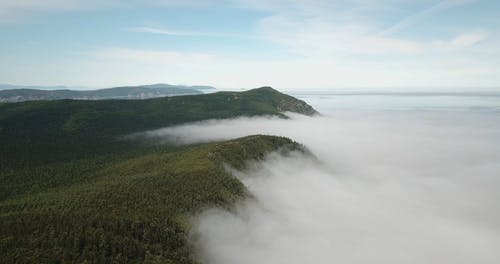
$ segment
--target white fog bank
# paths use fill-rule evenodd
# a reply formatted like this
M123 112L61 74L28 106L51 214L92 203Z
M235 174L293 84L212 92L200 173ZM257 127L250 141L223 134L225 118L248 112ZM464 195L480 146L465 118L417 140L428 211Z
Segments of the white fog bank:
M382 264L421 263L451 264L464 263L500 263L500 140L500 117L496 114L401 112L352 112L338 112L333 115L313 118L295 115L289 120L273 118L243 118L231 120L211 121L148 132L150 136L181 143L202 142L234 138L251 134L267 134L287 136L303 144L317 156L319 162L299 154L288 157L271 155L255 168L237 174L255 196L255 200L248 200L239 205L236 214L220 210L210 210L201 215L195 223L194 233L199 237L195 242L202 262L227 264L280 263L378 263Z

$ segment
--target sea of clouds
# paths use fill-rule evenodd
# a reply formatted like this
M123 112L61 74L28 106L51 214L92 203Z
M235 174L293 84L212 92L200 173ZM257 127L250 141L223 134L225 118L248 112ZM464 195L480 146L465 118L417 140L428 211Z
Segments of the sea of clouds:
M500 139L500 117L496 113L384 111L338 111L328 115L312 117L291 114L288 120L271 117L241 118L229 120L214 120L147 132L149 137L177 144L182 144L229 139L252 134L265 134L287 136L305 145L317 158L298 153L286 157L273 154L246 171L235 172L255 197L239 204L234 212L212 209L201 214L194 222L193 235L200 259L204 263L234 264L267 263L374 263L387 264L416 263L465 263L500 263Z

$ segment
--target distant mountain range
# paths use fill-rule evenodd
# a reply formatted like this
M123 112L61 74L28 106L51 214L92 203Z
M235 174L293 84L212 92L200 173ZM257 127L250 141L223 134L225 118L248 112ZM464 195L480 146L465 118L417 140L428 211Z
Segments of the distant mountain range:
M215 88L210 86L189 86L162 84L145 85L135 86L127 86L93 90L71 90L64 86L20 86L4 84L0 84L0 102L17 102L39 100L51 100L66 99L89 100L116 99L144 99L169 96L187 95L200 94L211 91L215 91Z
M6 84L0 83L0 90L20 89L30 89L49 90L55 90L70 89L81 88L79 87L71 87L59 85L53 86L49 86L29 85L18 85Z

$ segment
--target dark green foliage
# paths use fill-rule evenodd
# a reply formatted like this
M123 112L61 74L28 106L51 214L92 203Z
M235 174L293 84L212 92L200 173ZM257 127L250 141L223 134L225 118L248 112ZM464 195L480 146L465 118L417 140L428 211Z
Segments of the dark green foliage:
M247 160L262 158L266 153L283 148L296 149L301 147L286 138L267 136L251 136L226 142L206 144L178 149L156 148L127 155L70 161L50 166L41 166L28 169L19 169L0 174L4 184L0 204L0 263L20 262L25 263L112 263L141 263L145 261L167 263L194 263L191 249L185 238L189 229L189 217L203 208L216 206L228 208L237 200L247 195L243 184L224 170L224 163L240 169ZM15 194L9 191L15 189Z
M40 101L6 104L0 104L0 153L2 157L0 164L0 169L37 164L42 164L47 162L80 158L84 155L92 155L115 152L123 149L129 145L117 140L118 137L126 134L189 122L210 119L230 118L240 116L269 115L280 115L284 111L290 111L311 115L315 113L314 109L302 101L281 93L269 87L265 87L244 92L222 92L210 94L159 98L144 100L105 100L95 101L73 100Z
M206 119L269 114L281 115L282 110L314 115L314 110L303 102L269 88L261 88L242 93L224 92L214 94L140 100L77 101L73 100L46 101L0 104L0 263L195 263L187 237L189 230L189 218L204 208L215 207L230 208L234 202L248 194L244 186L224 169L224 163L241 170L247 160L260 159L270 151L301 149L299 145L286 138L267 136L252 136L224 142L179 147L167 146L154 146L135 141L118 140L123 136L140 131Z

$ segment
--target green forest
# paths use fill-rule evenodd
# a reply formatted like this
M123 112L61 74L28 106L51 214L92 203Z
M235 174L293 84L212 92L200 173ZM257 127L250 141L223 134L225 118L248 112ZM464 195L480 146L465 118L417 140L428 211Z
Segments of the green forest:
M123 142L119 137L127 134L201 120L229 118L241 116L270 115L278 115L283 116L282 112L288 111L311 115L317 112L304 102L268 87L264 87L243 92L221 92L209 94L166 97L143 100L67 100L35 101L0 104L0 152L2 156L0 163L1 169L65 160L119 151L130 148L129 142Z
M211 94L138 100L79 101L71 100L37 101L0 105L0 152L1 156L0 187L0 263L198 263L187 238L190 227L190 218L205 208L218 207L230 210L234 202L249 195L243 184L225 170L224 164L240 169L244 168L247 161L261 159L269 152L303 150L300 145L287 138L257 135L221 142L183 146L155 145L138 141L122 140L123 136L136 132L205 119L260 115L282 115L283 110L312 115L316 111L303 102L269 88L261 88L243 92L224 92Z

